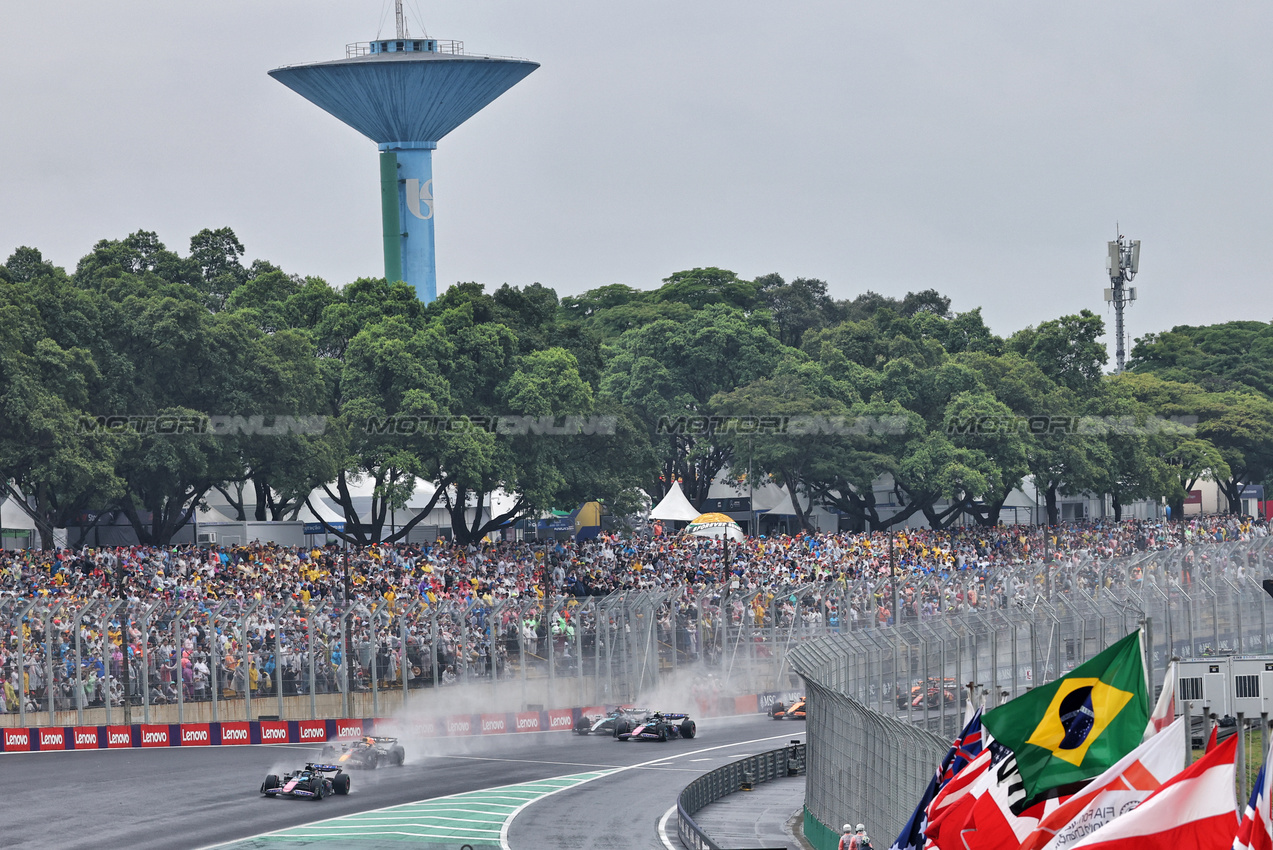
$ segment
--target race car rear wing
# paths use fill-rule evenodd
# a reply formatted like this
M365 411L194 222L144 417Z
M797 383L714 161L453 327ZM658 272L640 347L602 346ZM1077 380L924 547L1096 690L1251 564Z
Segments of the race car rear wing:
M339 772L344 769L338 765L325 764L307 763L306 768L312 771L327 772Z
M390 744L397 743L399 739L397 737L381 736L366 736L371 740L377 744L384 743Z

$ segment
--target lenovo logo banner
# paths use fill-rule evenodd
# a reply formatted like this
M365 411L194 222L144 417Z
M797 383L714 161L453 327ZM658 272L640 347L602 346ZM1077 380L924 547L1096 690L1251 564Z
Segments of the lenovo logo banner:
M481 728L482 734L495 734L507 732L506 716L502 714L483 714L481 717Z
M325 742L327 738L326 725L325 721L301 721L298 723L299 731L299 738L300 742Z
M414 724L414 731L417 736L424 737L435 737L442 734L442 725L437 719L430 717L417 720Z
M260 723L261 739L261 743L290 743L287 722L264 721Z
M132 731L130 726L109 726L107 734L107 744L109 748L123 748L132 746Z
M447 723L447 731L448 735L468 735L472 733L472 720L470 715L453 715L448 718Z
M363 736L363 726L360 721L346 720L338 720L336 723L336 738L357 738Z
M75 749L99 748L98 728L94 726L89 727L75 727L73 731L73 745Z
M166 725L143 725L140 727L141 735L141 747L165 747L169 746L169 727Z
M65 740L64 729L59 727L43 728L39 730L40 750L61 750L66 748Z
M547 712L548 716L549 730L573 730L574 726L574 719L573 712L567 708L562 710L552 710Z
M30 751L30 733L28 729L24 728L5 728L4 733L3 742L5 751Z
M532 732L540 730L540 717L539 712L526 712L516 714L515 719L517 732Z
M220 727L220 741L222 745L244 745L250 743L249 723L243 722L236 722L234 723L222 723Z
M211 744L211 738L208 724L186 724L181 727L181 740L180 742L182 746L205 746Z

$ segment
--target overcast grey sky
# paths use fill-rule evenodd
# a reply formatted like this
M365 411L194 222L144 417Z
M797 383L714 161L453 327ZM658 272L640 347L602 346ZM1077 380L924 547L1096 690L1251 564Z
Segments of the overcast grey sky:
M413 30L420 15L433 37L464 40L470 52L525 56L541 68L441 142L434 160L439 289L458 280L522 285L538 281L566 295L614 282L650 289L675 270L717 264L749 278L768 272L825 279L836 297L934 287L952 296L957 311L979 306L1000 334L1088 306L1113 321L1102 300L1105 242L1121 231L1143 242L1138 301L1128 314L1134 336L1178 324L1273 318L1270 177L1273 4L1257 2L851 2L847 0L593 0L411 0ZM376 146L265 75L278 65L342 58L345 44L392 33L392 0L237 0L10 2L0 5L0 260L24 243L69 269L96 241L147 228L184 255L191 235L204 227L231 226L254 257L337 284L382 273Z

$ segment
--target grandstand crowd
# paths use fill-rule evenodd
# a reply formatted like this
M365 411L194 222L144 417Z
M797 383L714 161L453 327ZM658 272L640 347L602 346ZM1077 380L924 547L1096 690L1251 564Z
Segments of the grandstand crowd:
M812 533L725 543L651 526L643 535L603 534L590 541L502 541L462 546L443 540L425 545L379 545L359 549L290 547L258 543L228 548L183 546L0 552L0 602L5 603L0 659L6 712L39 706L77 707L76 687L84 688L83 705L122 704L125 654L134 703L145 693L151 703L209 699L214 681L220 694L298 694L368 688L371 683L427 687L479 676L510 676L550 657L561 671L593 658L616 630L629 627L587 600L633 590L667 594L656 614L659 640L688 660L711 657L716 642L708 639L723 618L763 640L766 626L852 628L893 620L891 575L897 578L900 616L921 619L941 612L1023 605L1030 593L1156 579L1107 566L1144 553L1268 536L1266 522L1217 515L1172 524L1157 521L1085 522L1052 527L1010 526L862 533ZM1210 569L1205 545L1183 563L1184 577ZM350 610L352 658L342 658L341 615ZM26 601L36 603L22 624L21 647L16 617ZM75 623L80 631L80 675L76 677ZM308 628L315 628L312 684ZM246 638L236 624L248 611ZM103 607L128 600L103 617ZM403 615L406 641L394 617Z

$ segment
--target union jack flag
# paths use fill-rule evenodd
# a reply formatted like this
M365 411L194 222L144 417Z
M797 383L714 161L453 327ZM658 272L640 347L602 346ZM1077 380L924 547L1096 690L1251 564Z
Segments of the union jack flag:
M983 750L984 738L981 723L981 710L977 709L952 745L931 779L914 812L889 850L922 850L925 844L924 831L928 824L927 809L940 790L977 756Z
M1266 756L1266 762L1261 768L1250 799L1238 827L1233 844L1233 850L1273 850L1273 813L1271 813L1269 784L1267 779L1268 761Z

